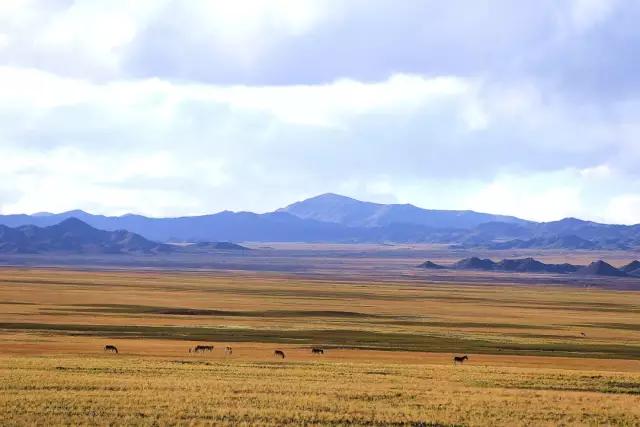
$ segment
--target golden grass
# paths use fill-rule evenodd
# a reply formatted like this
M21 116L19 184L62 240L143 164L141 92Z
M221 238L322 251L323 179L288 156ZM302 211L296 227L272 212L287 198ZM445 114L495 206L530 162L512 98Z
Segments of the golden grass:
M5 425L99 424L172 425L212 424L221 425L503 425L637 425L640 421L640 397L636 394L640 385L640 374L505 367L397 364L374 362L355 363L331 361L260 361L228 360L185 357L172 359L121 356L98 357L60 356L38 357L29 356L13 357L0 357L0 371L3 381L0 387L0 417Z
M640 345L640 299L636 293L546 286L420 285L413 283L377 283L304 279L268 274L230 274L159 272L94 272L45 269L0 269L0 425L100 424L177 425L439 425L640 425L640 362L633 356ZM217 346L212 354L188 354L187 349L199 342L200 338ZM452 353L470 352L469 365L453 367ZM324 356L311 356L310 345L322 345L329 350ZM115 344L122 352L117 356L101 352L104 344ZM281 348L288 354L284 362L273 358L273 349ZM235 349L232 357L224 357L222 348L229 344Z
M640 347L640 300L636 293L546 286L525 286L441 285L425 286L403 283L336 282L324 280L307 280L270 275L216 275L205 273L114 272L79 272L55 270L28 270L4 269L0 272L0 322L55 324L237 328L264 330L354 330L375 333L424 335L447 338L494 341L517 344L627 345ZM218 310L224 313L205 315L184 315L163 312L157 308Z

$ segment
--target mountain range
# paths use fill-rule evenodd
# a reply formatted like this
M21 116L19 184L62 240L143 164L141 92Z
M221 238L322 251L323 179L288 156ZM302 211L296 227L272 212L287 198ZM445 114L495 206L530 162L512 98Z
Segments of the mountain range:
M299 202L277 210L277 212L284 212L295 216L299 218L343 225L349 227L357 227L372 228L389 226L395 224L410 224L434 228L469 229L485 223L498 222L510 224L524 224L528 222L515 217L474 212L469 210L439 210L423 209L410 204L384 204L365 202L332 193L328 193Z
M248 248L229 242L202 242L186 245L173 245L155 242L147 239L138 234L124 230L106 231L97 229L76 218L68 218L57 224L44 227L25 225L14 228L0 225L0 253L32 254L43 253L110 254L154 254L174 252L194 253L203 252L249 250Z
M586 266L575 265L566 263L560 264L547 264L530 257L526 258L512 259L504 259L498 262L488 259L483 259L476 257L471 257L460 260L449 266L440 265L430 261L426 261L418 266L418 268L433 270L451 269L456 270L475 270L505 272L536 273L574 274L593 276L628 277L640 277L640 261L634 261L618 269L602 260L595 261Z
M611 225L571 218L550 222L533 222L514 217L469 211L424 209L408 204L383 204L366 202L335 194L323 194L265 214L225 211L208 215L160 218L129 214L121 216L95 215L79 210L56 214L48 213L8 215L0 215L0 224L11 227L30 225L45 227L57 224L68 218L76 218L96 228L109 231L127 230L150 240L162 242L241 241L270 242L331 242L350 243L361 242L442 243L464 248L515 249L535 248L540 249L631 249L640 247L640 225Z
M137 234L125 230L109 231L99 230L75 218L68 218L57 224L46 227L39 227L32 225L26 225L15 228L0 225L0 253L30 253L53 252L106 254L129 253L150 253L169 252L173 248L169 245L153 242Z

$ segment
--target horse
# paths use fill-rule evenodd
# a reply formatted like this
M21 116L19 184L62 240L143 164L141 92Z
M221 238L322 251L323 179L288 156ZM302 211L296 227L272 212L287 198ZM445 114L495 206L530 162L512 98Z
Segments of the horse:
M586 333L582 332L580 333L581 337L586 337Z
M274 352L274 356L277 357L281 357L283 360L285 357L285 353L281 350L275 350Z
M225 349L225 355L227 355L231 356L232 354L232 347L228 346Z
M466 355L462 356L454 356L453 361L454 365L456 365L458 363L463 364L465 360L468 360L468 356Z
M202 352L209 351L207 352L212 352L214 348L214 346L208 345L197 345L193 350L194 353ZM191 348L190 351L191 353Z
M105 352L109 351L110 352L114 352L112 353L118 354L118 349L113 345L105 345L104 350Z
M214 348L214 346L208 345L200 345L196 346L196 351L207 352L212 352Z
M312 348L311 352L313 353L311 354L324 354L324 350L320 348Z

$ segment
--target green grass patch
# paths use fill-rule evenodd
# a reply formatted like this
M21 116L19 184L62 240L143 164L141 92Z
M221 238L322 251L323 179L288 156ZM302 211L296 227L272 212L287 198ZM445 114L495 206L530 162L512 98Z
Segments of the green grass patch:
M145 314L168 315L195 316L236 317L263 317L267 318L310 317L351 318L379 318L384 316L349 311L327 310L275 310L253 311L238 311L207 309L199 309L175 307L165 307L138 305L102 304L89 305L69 306L74 308L52 309L42 309L43 312L62 311L71 311L75 313L100 313L123 314Z
M53 324L33 323L0 323L0 329L54 333L69 335L86 335L119 338L142 339L149 338L217 342L264 342L306 345L321 345L332 348L372 349L394 351L417 351L451 353L533 355L631 359L640 358L640 346L616 344L593 344L576 342L562 343L503 343L487 340L422 334L396 333L353 330L325 330L321 329L299 330L285 330L234 328L145 326Z
M609 329L627 330L636 331L640 331L640 324L615 323L595 323L593 324L584 324L579 326L587 327L591 327Z

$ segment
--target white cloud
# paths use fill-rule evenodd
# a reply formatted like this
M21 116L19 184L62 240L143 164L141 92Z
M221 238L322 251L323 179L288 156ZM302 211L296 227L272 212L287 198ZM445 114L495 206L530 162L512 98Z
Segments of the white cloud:
M586 179L592 179L596 180L599 179L608 178L612 176L612 171L608 164L602 164L597 166L586 168L579 171L580 176Z
M9 37L7 34L1 33L0 34L0 50L6 48L9 44Z
M87 209L95 213L118 214L133 212L144 212L148 214L164 214L174 212L176 205L187 211L202 209L201 193L195 194L188 191L189 179L195 179L194 175L205 181L208 188L214 188L224 181L224 175L220 174L214 163L191 162L188 166L190 173L185 173L185 165L168 153L164 151L111 153L107 156L97 156L92 152L73 147L59 147L44 153L31 150L8 149L3 145L0 154L9 167L0 172L0 178L5 182L10 179L11 187L0 186L0 194L9 194L0 200L3 212L36 212L44 210L58 212L80 208Z
M495 180L471 195L468 204L479 211L513 215L523 218L540 221L549 221L572 216L582 216L584 207L581 198L581 187L567 178L567 173L559 172L546 174L535 174L523 176L498 176Z
M103 213L139 212L156 215L201 214L227 208L267 211L305 196L327 191L342 191L365 198L409 202L433 208L466 208L519 215L535 219L553 219L567 215L608 215L603 209L612 194L588 209L590 191L585 183L597 188L598 195L612 182L629 176L612 173L620 159L615 150L624 146L599 131L609 117L592 116L590 121L583 122L584 111L574 111L559 100L544 100L534 89L500 88L472 79L395 75L384 81L368 83L346 80L320 85L271 87L225 86L170 82L157 79L130 80L98 83L61 77L38 70L0 67L0 80L4 96L0 101L0 148L13 166L2 173L3 181L19 191L1 205L4 212L54 210L88 207Z
M339 80L330 84L260 87L239 86L203 88L198 88L201 97L229 104L233 108L244 110L255 110L271 114L284 122L306 125L337 126L351 117L377 111L386 112L390 114L409 113L427 104L436 104L453 99L469 102L475 89L474 84L463 79L443 77L429 79L417 76L405 75L394 75L384 82L364 83L351 80ZM469 124L475 127L482 113L470 110L474 105L469 105L469 110L462 113L469 118Z
M106 213L132 211L160 215L204 213L226 208L264 211L329 190L382 201L410 202L432 208L468 208L548 220L567 215L637 223L634 196L640 193L639 96L636 68L628 52L635 48L636 8L632 3L577 0L560 4L547 0L531 5L494 0L491 14L485 4L429 2L284 0L173 2L168 0L59 2L14 0L0 2L0 148L5 165L0 173L0 211L9 212L84 208ZM468 13L464 18L457 12L462 4Z
M640 194L636 193L631 194L625 194L613 197L609 202L606 214L606 218L614 223L631 224L640 224Z
M574 28L579 31L584 31L604 21L613 11L617 6L617 0L571 0L570 19Z
M326 13L326 3L310 0L242 0L231 2L220 0L208 1L196 1L192 3L192 9L194 16L208 23L212 31L226 41L230 46L246 48L265 36L273 35L268 33L274 31L290 35L300 35L309 31L318 24Z
M5 29L15 36L15 49L4 53L10 62L28 67L37 66L59 74L96 80L110 79L123 75L123 63L130 54L129 50L142 32L156 24L167 30L165 35L176 34L161 46L167 51L175 49L172 43L183 42L186 33L191 42L199 43L225 56L224 61L238 61L242 67L250 67L263 57L272 46L285 38L302 36L321 23L328 11L326 2L310 0L240 0L231 2L223 0L195 0L185 3L166 0L141 0L134 2L123 0L79 0L67 3L32 0L5 0L0 3L0 28ZM0 38L0 50L7 42L10 36L2 34ZM201 61L202 57L183 57L184 61L192 62ZM209 60L223 60L213 57Z

